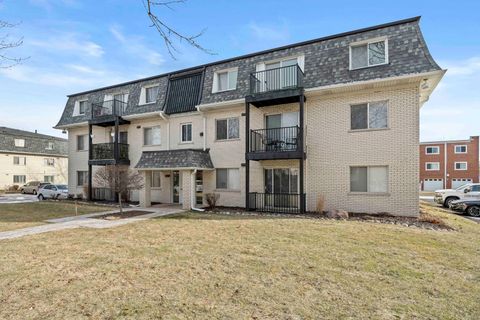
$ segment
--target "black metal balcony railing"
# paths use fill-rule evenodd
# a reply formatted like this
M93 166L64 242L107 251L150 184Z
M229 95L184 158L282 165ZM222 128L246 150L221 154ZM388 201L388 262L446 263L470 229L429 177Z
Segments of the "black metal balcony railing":
M118 100L110 100L100 103L92 103L92 119L107 116L123 116L124 113L126 109L127 104L125 102Z
M129 146L128 144L118 143L118 159L115 158L115 152L114 143L100 143L98 144L92 144L92 153L91 160L113 160L111 159L122 160L128 160Z
M296 125L291 127L286 127L265 129L251 130L250 143L250 152L275 152L298 151L300 146L300 128Z
M298 65L287 66L256 72L250 74L250 94L254 94L287 89L299 88L303 87L303 82L304 74L300 67Z
M251 210L263 212L284 213L296 214L300 213L301 209L301 202L305 197L305 195L297 194L269 193L249 193L249 207Z

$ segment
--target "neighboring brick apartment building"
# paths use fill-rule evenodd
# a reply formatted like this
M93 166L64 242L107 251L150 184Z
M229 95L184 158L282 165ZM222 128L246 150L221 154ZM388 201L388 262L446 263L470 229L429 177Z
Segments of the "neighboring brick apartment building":
M439 189L452 188L456 188L466 183L473 182L479 182L480 155L479 142L479 136L473 136L466 140L437 141L429 142L420 142L420 180L421 190L426 191L434 191Z
M184 209L205 205L204 194L213 192L220 195L218 205L265 211L302 213L316 210L319 197L325 198L325 209L343 209L356 212L388 212L398 215L418 216L419 110L445 73L430 56L416 17L258 52L152 77L70 95L57 128L69 131L69 190L73 193L81 193L85 184L90 186L87 197L91 199L103 196L92 179L98 167L112 164L127 165L143 174L146 187L130 196L147 208L152 202L181 203Z
M20 186L30 181L36 181L66 184L68 175L68 164L67 141L68 140L52 136L10 128L0 127L0 190L13 185Z

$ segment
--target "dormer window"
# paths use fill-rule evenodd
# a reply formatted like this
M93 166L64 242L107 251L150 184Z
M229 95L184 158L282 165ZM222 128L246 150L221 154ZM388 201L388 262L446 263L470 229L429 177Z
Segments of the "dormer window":
M387 39L373 39L368 41L358 42L354 43L350 45L350 70L385 64L388 63L388 44Z
M15 147L23 147L21 148L25 147L25 140L23 139L14 139L14 143Z
M53 150L54 148L54 142L48 142L46 149L47 150Z
M156 102L159 90L159 86L152 86L154 87L149 87L145 88L145 103L154 103Z
M86 113L87 105L87 101L79 101L79 112L78 110L79 115L84 115Z
M236 88L238 72L238 68L234 68L232 69L219 71L214 73L213 87L212 93L231 90L235 90Z

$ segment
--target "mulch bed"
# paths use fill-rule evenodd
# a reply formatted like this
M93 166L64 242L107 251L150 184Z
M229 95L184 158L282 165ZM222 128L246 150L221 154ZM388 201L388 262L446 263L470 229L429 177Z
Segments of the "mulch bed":
M149 211L145 211L134 210L130 211L127 211L122 213L118 212L116 212L94 217L93 218L97 219L110 220L114 220L123 219L140 216L152 213L154 212Z
M441 219L428 214L421 210L419 217L408 217L396 216L385 213L373 214L349 212L349 218L344 220L370 222L388 224L401 225L407 227L414 227L431 230L440 230L451 231L455 229L448 225ZM228 215L256 216L261 217L302 218L312 219L333 220L337 220L335 219L326 217L325 214L312 213L300 214L293 214L271 213L251 211L247 212L244 208L231 207L218 207L211 209L206 209L205 212L210 213Z

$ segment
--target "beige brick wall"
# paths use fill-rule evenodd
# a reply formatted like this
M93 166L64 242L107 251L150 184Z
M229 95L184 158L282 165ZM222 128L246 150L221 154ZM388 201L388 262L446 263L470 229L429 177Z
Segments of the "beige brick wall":
M419 111L418 86L414 84L408 86L336 95L310 97L307 102L306 124L307 162L306 178L307 184L307 210L315 210L318 195L324 195L326 202L326 209L338 208L350 211L375 213L386 212L398 215L414 216L418 214L418 171ZM354 132L350 132L350 105L354 104L388 99L388 110L389 128L385 130ZM365 194L353 194L349 192L350 188L350 166L370 166L372 165L383 165L389 167L388 186L388 194L381 195Z
M401 86L347 93L333 94L317 96L309 94L305 108L306 138L307 155L305 177L308 210L315 210L318 196L323 195L326 201L326 209L336 208L350 211L375 213L384 212L400 215L418 215L418 179L419 95L417 83L406 86ZM169 123L159 117L132 121L130 125L121 128L128 131L130 147L130 159L133 168L144 150L161 150L183 148L203 148L205 138L215 168L240 168L240 190L216 190L216 170L204 171L204 193L213 192L220 194L219 206L245 206L245 168L240 165L245 162L245 118L241 115L244 111L244 104L235 107L200 113L188 114L168 119ZM388 99L389 128L385 130L354 132L350 132L350 105L354 104ZM389 168L388 194L350 194L350 166L370 166L383 165ZM285 167L298 168L298 160L277 160L275 161L251 161L250 188L252 192L264 192L263 168ZM71 188L75 188L77 170L87 170L87 152L76 152L75 136L80 133L87 133L87 127L69 130L70 164L69 179ZM234 140L216 141L216 120L229 117L238 117L240 121L240 138ZM298 111L298 103L264 108L251 107L251 129L264 128L264 115L272 113ZM160 125L162 129L162 144L157 146L143 146L143 128L154 125ZM152 201L170 202L171 198L171 177L167 178L164 173L161 188L152 190ZM180 123L193 122L193 144L179 144L180 130ZM95 143L108 138L108 133L102 128L94 127ZM184 173L183 187L184 191L183 199L190 205L190 197L189 192L190 174L186 182ZM204 132L204 137L200 137L200 132ZM138 198L138 194L132 198Z
M62 157L46 155L17 154L7 153L0 153L0 166L1 170L0 177L0 189L4 189L10 186L14 185L13 180L13 175L25 175L27 184L30 181L39 181L43 182L45 176L54 176L54 183L63 184L67 183L68 173L68 160L66 157ZM14 165L14 156L25 157L26 165ZM53 167L45 165L45 158L54 159L54 165ZM16 183L16 185L24 185L22 184Z

